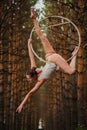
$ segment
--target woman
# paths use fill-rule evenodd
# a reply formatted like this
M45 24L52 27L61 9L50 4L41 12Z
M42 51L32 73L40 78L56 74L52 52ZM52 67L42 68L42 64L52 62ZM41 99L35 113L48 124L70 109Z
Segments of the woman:
M75 72L76 56L76 54L71 61L70 66L59 54L58 55L52 47L49 41L48 40L43 34L38 24L38 22L35 17L35 13L33 9L31 9L31 17L33 21L35 29L35 30L37 34L41 40L44 50L46 55L45 54L46 61L47 61L45 65L42 69L40 67L39 70L36 66L36 65L33 53L31 49L30 44L32 40L33 39L29 39L28 42L28 47L30 59L31 65L31 71L29 72L27 72L26 77L28 81L32 83L35 80L37 80L37 82L32 90L31 88L31 91L29 91L21 103L18 107L16 111L16 112L20 113L23 107L23 106L29 97L38 90L41 86L51 75L57 68L57 66L59 67L65 72L71 75L72 74ZM77 49L76 47L72 54L73 56L76 53Z

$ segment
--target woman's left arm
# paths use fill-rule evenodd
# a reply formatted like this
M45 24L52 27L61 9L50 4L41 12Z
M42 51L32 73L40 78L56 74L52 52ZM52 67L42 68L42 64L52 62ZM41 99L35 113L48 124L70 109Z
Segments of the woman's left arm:
M29 97L37 91L46 80L44 79L40 80L39 80L34 87L34 88L31 89L31 91L29 91L21 103L18 107L16 111L16 112L20 113L23 107L23 106Z
M31 47L30 47L32 43L31 44L32 40L33 39L29 39L28 42L28 50L30 59L31 67L31 68L36 67L36 64L33 52L32 53Z

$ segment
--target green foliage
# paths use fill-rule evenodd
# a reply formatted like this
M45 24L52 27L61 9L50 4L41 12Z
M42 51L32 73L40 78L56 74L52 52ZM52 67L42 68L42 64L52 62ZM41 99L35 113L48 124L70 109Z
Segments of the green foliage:
M27 129L21 128L21 130L25 130Z
M83 126L79 126L79 127L74 130L87 130L87 127Z
M65 0L66 3L72 2L72 0Z
M30 5L33 6L35 5L38 0L29 0Z

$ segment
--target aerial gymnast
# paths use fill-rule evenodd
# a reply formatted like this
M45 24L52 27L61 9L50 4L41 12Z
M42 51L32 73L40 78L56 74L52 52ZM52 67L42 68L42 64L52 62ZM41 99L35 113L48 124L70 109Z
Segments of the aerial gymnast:
M74 51L72 53L73 58L72 59L69 65L66 60L61 56L55 52L46 36L44 36L43 32L42 34L41 28L40 28L37 20L36 17L34 10L35 9L31 9L31 16L30 16L33 21L35 29L35 30L37 34L41 40L45 53L45 60L47 61L43 68L37 68L34 57L34 55L31 49L30 45L32 41L32 39L29 39L28 42L28 48L30 60L31 65L31 69L30 71L26 73L26 77L29 82L31 83L36 80L37 80L37 82L33 88L28 92L23 100L16 110L16 112L20 113L23 107L23 106L27 100L27 99L31 97L30 96L36 92L41 86L41 85L45 83L46 80L50 78L54 71L55 72L57 68L57 67L61 68L64 72L70 74L70 75L74 73L75 73L76 67L76 57L75 52L76 54L77 47L75 47Z

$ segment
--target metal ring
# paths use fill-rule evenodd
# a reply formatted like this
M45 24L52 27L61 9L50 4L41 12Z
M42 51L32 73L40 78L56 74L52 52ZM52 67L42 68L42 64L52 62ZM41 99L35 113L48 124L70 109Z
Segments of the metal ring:
M40 22L48 18L58 18L63 19L69 22L65 22L57 24L50 25L46 27L46 28L54 26L59 26L70 23L70 24L74 25L73 26L76 30L78 34L79 42L78 44L76 53L67 60L67 62L71 60L77 53L80 47L81 43L81 36L79 30L75 24L70 20L69 19L62 16L50 16L46 17L40 21ZM33 48L32 44L31 43L31 48L34 54L39 60L43 62L48 62L42 58L36 54L36 53ZM30 34L30 38L32 38L32 35L34 31L34 27L33 27Z

